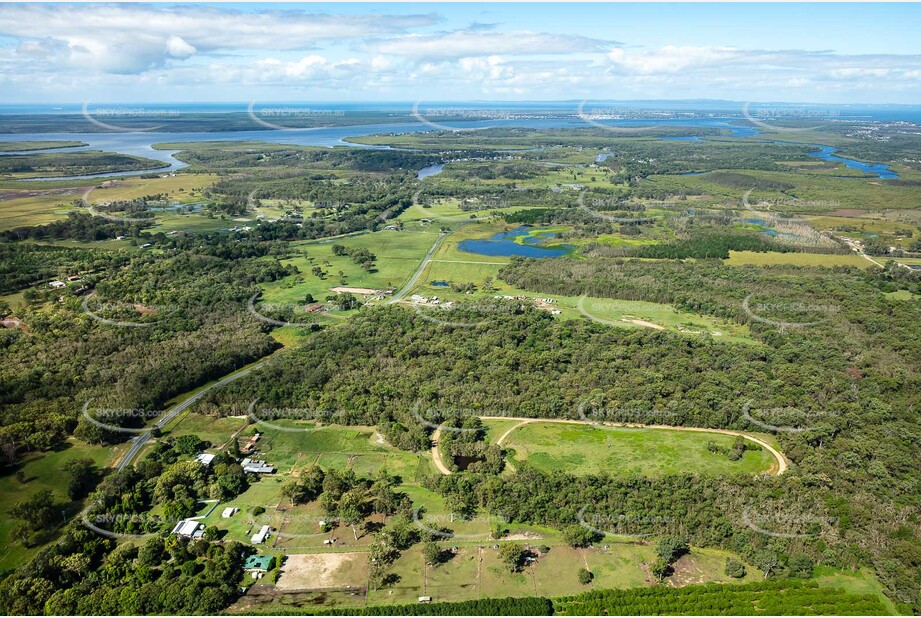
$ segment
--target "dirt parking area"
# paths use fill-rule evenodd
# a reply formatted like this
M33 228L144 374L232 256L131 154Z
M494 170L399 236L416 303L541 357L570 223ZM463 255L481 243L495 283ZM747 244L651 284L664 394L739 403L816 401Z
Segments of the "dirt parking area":
M276 584L277 590L311 590L327 588L342 588L363 586L367 584L367 568L368 554L363 552L349 552L347 553L329 553L295 554L287 556L281 575Z

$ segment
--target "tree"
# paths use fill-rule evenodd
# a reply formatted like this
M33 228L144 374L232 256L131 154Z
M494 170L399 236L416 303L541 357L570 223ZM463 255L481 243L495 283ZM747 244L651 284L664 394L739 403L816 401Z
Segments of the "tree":
M669 563L660 558L657 558L650 567L650 571L660 582L673 573L673 568Z
M62 516L55 501L53 492L49 489L42 489L27 499L17 503L9 512L12 517L23 521L30 530L35 531L42 529L49 529L62 520Z
M95 484L97 477L97 471L95 463L92 459L87 458L70 460L63 465L63 470L68 476L67 493L71 500L78 500L84 498L92 489Z
M689 546L686 540L676 536L667 536L660 539L656 548L657 556L667 564L671 564L676 560L689 551Z
M578 579L581 584L586 585L592 582L594 577L592 573L584 568L580 568L578 572Z
M353 534L357 542L358 538L356 526L365 518L365 498L363 490L359 489L353 489L343 494L339 501L338 510L338 514L341 520L352 528Z
M572 547L585 547L589 546L600 539L601 535L597 532L583 525L574 524L563 529L562 534L565 541Z
M745 565L730 557L726 559L725 570L725 574L730 577L738 579L743 578L746 574L746 570Z
M426 563L434 566L440 563L442 558L442 551L439 545L433 542L426 542L423 546L423 556Z
M525 550L520 544L514 543L508 543L500 546L498 555L501 562L512 572L516 572L520 570L523 564L525 556Z

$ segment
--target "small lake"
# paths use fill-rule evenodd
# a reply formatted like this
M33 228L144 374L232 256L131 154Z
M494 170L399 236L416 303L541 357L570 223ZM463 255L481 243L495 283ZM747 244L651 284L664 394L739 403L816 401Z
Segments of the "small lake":
M421 180L425 178L439 174L443 171L445 164L438 164L426 167L419 170L417 174L417 179Z
M462 241L457 245L460 251L488 256L501 256L506 257L517 256L537 258L558 257L569 254L572 250L572 245L562 245L558 248L550 248L539 246L539 242L556 237L554 232L538 232L532 233L533 228L526 226L522 226L510 231L499 233L488 239L470 239ZM514 239L524 237L522 243L518 243Z

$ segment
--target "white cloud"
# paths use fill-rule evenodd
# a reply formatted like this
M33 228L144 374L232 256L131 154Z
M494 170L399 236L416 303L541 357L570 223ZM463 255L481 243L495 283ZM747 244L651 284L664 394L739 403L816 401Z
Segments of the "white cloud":
M56 60L74 69L81 68L113 73L135 73L167 65L170 60L187 58L195 54L242 50L309 50L324 42L405 33L411 29L436 23L439 19L433 15L337 15L299 11L267 11L245 12L210 6L177 6L169 7L133 5L72 4L68 5L0 4L0 35L18 38L24 54L51 38L63 47Z
M365 46L369 51L420 60L440 60L497 55L550 55L600 52L610 47L613 42L572 35L562 35L524 31L499 31L481 27L475 27L430 35L413 34L372 41Z
M176 36L171 36L166 43L166 50L169 55L175 58L188 58L197 52L196 48L188 43L180 37Z
M628 73L641 74L676 73L692 67L698 67L723 63L734 60L740 56L740 52L734 48L719 47L667 46L657 50L646 50L629 51L623 48L615 48L609 52L608 58L614 66Z

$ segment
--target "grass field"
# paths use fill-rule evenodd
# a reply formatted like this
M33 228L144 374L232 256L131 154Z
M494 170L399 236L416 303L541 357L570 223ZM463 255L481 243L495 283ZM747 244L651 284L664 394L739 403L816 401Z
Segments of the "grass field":
M180 173L173 176L150 178L133 177L114 179L108 186L94 188L87 198L89 203L96 203L136 199L147 195L166 194L172 199L184 203L194 202L201 199L200 192L205 188L210 186L220 178L213 174L185 173Z
M854 253L841 255L827 254L796 253L757 252L749 251L730 251L730 258L723 263L733 266L748 265L764 266L783 265L832 267L837 266L852 266L860 268L875 267L870 261Z
M27 151L75 147L88 145L85 142L61 140L48 140L46 141L0 141L0 152Z
M0 189L0 231L21 226L38 225L66 218L67 212L73 210L72 202L81 198L90 190L87 198L90 204L139 198L146 195L167 194L171 200L183 203L200 202L202 189L211 185L219 178L215 175L185 173L172 177L147 179L138 177L115 179L104 188L94 184L92 180L72 180L68 184L54 183L54 188L30 186L25 190L22 185ZM209 219L201 215L180 215L171 213L159 213L156 220L162 225L150 231L169 231L173 229L187 229L195 231L212 231L228 225L219 219Z
M424 227L416 226L402 231L381 231L322 243L310 242L292 243L292 249L302 255L282 262L298 267L300 273L263 286L264 290L263 302L296 304L303 307L306 293L312 294L316 300L321 301L330 294L333 287L344 286L374 289L396 288L411 276L438 237L438 228L433 226ZM366 248L377 256L374 269L366 271L349 257L333 255L332 244L340 244L350 248ZM318 277L311 272L314 266L320 267L326 274L325 278Z
M597 427L543 422L534 422L522 426L512 432L503 444L506 449L514 449L514 460L524 461L538 469L546 471L560 470L579 475L605 473L615 476L641 475L654 476L677 473L689 473L705 475L720 475L736 473L755 474L769 470L774 459L766 450L749 451L738 461L730 461L726 455L709 452L706 444L711 441L722 447L730 447L734 438L728 435L655 429Z
M115 459L120 447L105 447L88 445L73 439L69 443L69 447L62 450L39 454L34 453L27 456L21 467L25 475L26 482L21 484L10 474L0 477L0 513L4 513L0 520L0 571L17 567L31 558L40 548L26 548L20 543L9 538L16 522L6 514L11 507L42 489L51 489L54 493L56 500L64 502L68 500L66 492L67 478L61 471L65 462L83 457L92 459L100 469L104 468ZM71 504L63 510L62 516L72 517L78 513L82 504Z
M38 225L66 218L67 213L74 209L70 202L80 198L86 189L82 186L70 189L45 191L35 190L27 191L19 189L0 189L0 230L6 230L23 226Z

